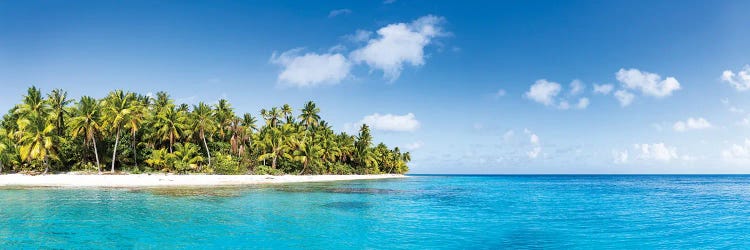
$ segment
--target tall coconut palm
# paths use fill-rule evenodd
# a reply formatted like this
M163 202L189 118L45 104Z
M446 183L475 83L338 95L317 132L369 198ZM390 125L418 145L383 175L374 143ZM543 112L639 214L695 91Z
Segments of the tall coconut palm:
M215 118L218 123L218 133L221 139L225 139L228 133L225 129L229 124L234 116L234 112L229 102L225 99L221 99L215 106Z
M72 138L76 138L80 136L84 136L84 145L87 145L89 141L92 143L96 161L98 172L101 173L101 169L97 147L96 137L100 132L102 128L100 124L101 112L101 108L98 102L94 98L87 96L83 96L76 104L73 110L73 114L69 124Z
M269 126L273 127L277 127L282 116L282 113L280 109L276 107L272 107L268 112L268 122Z
M127 93L121 90L117 90L109 93L102 103L102 113L103 127L111 134L115 136L115 143L113 149L111 168L111 173L115 173L115 166L117 153L117 149L124 125L129 118L131 111L131 103L135 96L131 93Z
M125 121L124 128L130 131L131 139L131 145L133 153L133 162L136 168L138 168L137 151L137 134L140 129L147 118L147 116L149 113L146 104L137 98L131 102L129 109L131 110Z
M185 119L186 117L184 113L176 108L174 105L170 105L157 114L155 126L156 130L156 134L159 139L163 141L167 141L169 145L169 152L173 154L173 146L177 140L182 138L185 128Z
M32 163L36 160L41 160L45 168L43 175L49 172L50 160L57 159L57 155L56 144L58 140L55 131L55 126L47 121L46 117L36 114L18 120L19 131L20 159L28 163Z
M217 123L214 119L214 113L210 106L202 102L201 101L198 105L193 107L192 116L193 125L203 143L207 156L209 167L211 164L211 154L207 144L206 135L208 133L212 133L217 127Z
M38 115L44 117L46 117L51 111L49 103L45 102L43 98L40 90L33 86L27 89L27 94L23 98L22 103L18 105L15 109L14 113L22 117L34 115Z
M50 93L48 94L47 101L49 102L51 109L51 117L54 121L55 125L57 131L56 132L58 136L63 136L66 128L65 121L66 117L69 115L66 109L67 105L73 101L67 98L67 92L61 89L55 89Z
M289 104L284 104L281 109L281 113L285 118L285 123L294 123L294 116L292 115L293 111L293 110Z
M302 123L306 126L307 130L317 125L320 118L319 114L320 110L313 101L308 101L304 106L299 117L300 118Z

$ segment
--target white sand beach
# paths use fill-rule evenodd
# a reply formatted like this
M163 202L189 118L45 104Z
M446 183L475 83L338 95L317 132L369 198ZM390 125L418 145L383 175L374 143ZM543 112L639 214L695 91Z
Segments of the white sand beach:
M19 174L0 175L0 187L98 187L121 188L148 187L213 186L234 186L260 184L318 182L377 179L403 178L407 176L395 174L375 175L286 175L282 176L260 175L188 175L154 174L110 175L87 175L70 173L72 174L61 174L39 175L35 176Z

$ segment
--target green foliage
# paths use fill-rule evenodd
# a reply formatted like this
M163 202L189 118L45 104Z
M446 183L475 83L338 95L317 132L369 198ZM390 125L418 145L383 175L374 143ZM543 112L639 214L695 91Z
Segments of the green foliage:
M228 175L234 175L247 173L245 169L240 168L238 160L233 158L231 155L225 155L220 153L215 156L216 161L213 167L213 172L217 174Z
M407 151L403 153L397 148L391 149L381 143L374 146L369 126L363 124L356 136L336 132L320 117L320 109L312 100L296 111L288 104L261 110L258 119L248 112L238 116L228 100L221 100L215 105L202 103L192 106L177 103L164 92L158 92L154 97L120 90L113 91L101 99L85 96L74 102L68 99L65 91L57 89L45 95L37 88L31 86L18 105L11 108L0 120L0 172L39 171L101 171L106 168L113 172L117 170L135 173L154 171L176 173L243 174L250 172L246 166L253 166L252 174L351 174L406 173L411 156Z
M284 172L278 169L274 169L268 166L262 165L258 166L256 166L253 171L253 174L260 175L275 175L279 176L280 175L284 175Z

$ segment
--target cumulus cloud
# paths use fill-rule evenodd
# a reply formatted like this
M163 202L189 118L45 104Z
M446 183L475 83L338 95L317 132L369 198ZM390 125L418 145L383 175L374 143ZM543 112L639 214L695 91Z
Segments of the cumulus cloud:
M587 98L580 98L577 105L576 104L576 108L580 109L584 109L587 108L590 103L589 99Z
M685 121L678 121L674 123L673 128L675 131L680 132L684 132L690 130L697 130L710 128L713 126L707 120L701 117L697 118L691 118L693 117L689 118Z
M344 36L345 39L355 43L365 42L369 40L372 35L373 31L363 30L356 30L354 34Z
M613 150L612 152L613 158L613 162L616 164L623 164L628 162L629 157L629 153L627 150L619 151Z
M736 73L730 70L726 70L722 72L721 80L728 83L738 91L745 91L750 89L750 65L745 65L742 70L738 71Z
M582 81L578 80L580 79L574 79L570 84L570 95L576 95L580 94L584 91L585 87L585 86Z
M420 18L410 23L401 23L391 24L377 30L377 37L370 39L365 46L352 52L349 57L353 62L360 63L365 63L374 69L383 71L384 77L392 81L396 80L400 75L405 64L409 64L413 66L420 66L425 64L425 57L424 50L426 46L432 43L434 38L447 34L441 29L445 18L429 15Z
M750 162L750 139L745 139L743 144L734 144L730 147L724 150L722 150L721 155L724 160L729 162L738 163L746 163Z
M525 97L532 100L543 104L546 106L554 105L555 101L555 97L560 93L561 89L560 83L552 82L548 81L545 79L540 79L535 82L525 94Z
M614 93L615 97L623 108L630 105L634 99L635 98L634 94L631 93L625 90L619 90Z
M614 88L615 87L611 84L601 84L603 85L594 84L593 87L593 92L596 94L608 95Z
M540 139L536 134L531 131L527 129L524 129L524 133L528 135L529 137L529 143L531 144L532 148L528 151L526 153L529 158L534 159L538 158L540 154L542 149L540 143Z
M351 68L351 64L342 54L336 53L328 53L324 54L310 53L301 54L302 50L298 48L284 52L280 54L274 53L270 59L271 63L276 64L282 67L282 72L277 76L280 83L298 87L310 87L325 84L335 84L348 77Z
M676 148L668 146L663 143L656 143L654 144L634 144L634 149L638 154L638 159L649 160L653 160L667 162L674 160L679 159Z
M383 131L404 132L412 132L417 130L420 126L420 122L418 121L413 113L409 113L404 115L400 115L386 114L382 115L378 113L366 116L360 121L356 125L367 124L374 129ZM350 125L346 127L352 128L355 127L350 124Z
M347 15L352 13L353 12L349 9L337 9L329 12L328 18L332 18L341 15Z
M673 77L668 77L664 80L657 74L647 72L636 69L620 69L616 74L616 79L627 89L639 90L642 94L657 97L663 97L670 96L675 91L681 89L680 83Z
M424 143L420 141L417 141L410 143L406 145L405 146L404 148L410 151L418 150L418 149L422 148L423 144Z

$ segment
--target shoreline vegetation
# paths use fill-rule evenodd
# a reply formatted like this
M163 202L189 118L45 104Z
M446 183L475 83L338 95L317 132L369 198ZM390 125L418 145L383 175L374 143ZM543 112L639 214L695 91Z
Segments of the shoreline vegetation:
M165 92L144 95L116 89L101 99L85 96L71 101L64 90L54 89L45 96L35 87L30 87L20 103L11 108L0 120L0 174L8 174L1 179L27 178L31 175L45 175L49 172L78 172L99 173L99 175L80 175L70 174L49 176L96 176L106 179L118 173L124 176L139 176L143 173L182 174L187 176L266 175L282 176L293 175L357 176L400 175L406 173L411 156L409 152L401 152L398 147L390 148L382 143L375 145L368 125L362 124L356 136L336 131L319 116L320 110L313 101L306 102L297 114L289 104L260 110L259 119L249 113L237 115L229 102L223 98L214 104L199 103L194 105L177 103ZM113 175L103 175L105 170Z
M159 173L155 174L130 174L112 175L80 174L71 172L66 174L34 175L16 174L0 175L0 188L6 187L33 187L86 188L142 188L175 187L242 186L264 184L280 184L289 183L367 180L407 178L407 176L399 174L355 175L284 175L280 176L262 175L215 175L197 174L183 175Z

